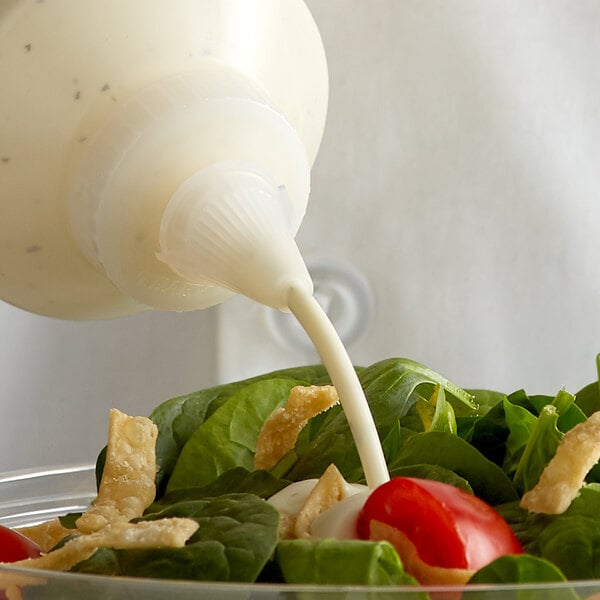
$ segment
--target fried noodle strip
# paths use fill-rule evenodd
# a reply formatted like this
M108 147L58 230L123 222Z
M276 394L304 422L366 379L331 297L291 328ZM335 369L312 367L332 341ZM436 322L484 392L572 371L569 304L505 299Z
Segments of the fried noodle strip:
M544 470L536 486L524 494L521 500L521 506L529 511L537 513L558 514L563 513L577 496L581 488L584 484L586 475L600 459L600 411L594 413L585 421L577 425L567 432L559 445L555 454Z
M75 537L66 542L63 546L49 553L37 558L32 558L12 563L11 566L65 571L94 554L99 547L108 547L118 549L127 549L157 547L182 547L198 528L198 524L194 519L180 518L167 518L154 521L144 521L136 523L118 522L107 526L100 531Z
M264 424L259 434L255 455L254 464L255 468L268 470L272 468L290 451L294 448L299 434L311 418L325 411L340 401L337 392L333 386L314 386L295 386L291 391L285 406L274 411Z
M70 529L63 526L58 518L37 525L19 528L18 531L38 545L43 552L48 552L61 540L68 535L72 533L76 533L77 529Z
M311 492L295 520L294 527L294 534L296 538L309 538L313 521L323 512L346 497L346 483L340 472L334 464L331 464L325 471Z
M154 500L156 491L155 486L156 465L155 446L158 433L156 425L147 417L131 417L113 408L110 412L107 455L98 495L92 507L76 521L77 529L83 533L92 533L100 530L108 525L120 521L126 522L142 515L144 511Z

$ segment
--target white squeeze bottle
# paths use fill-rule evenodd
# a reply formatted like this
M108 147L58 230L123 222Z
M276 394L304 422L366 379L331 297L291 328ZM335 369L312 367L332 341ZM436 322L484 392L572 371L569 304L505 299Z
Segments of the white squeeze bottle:
M320 33L302 0L3 0L0 6L0 298L33 313L68 319L111 318L151 309L183 311L209 307L239 292L270 306L295 313L315 343L339 391L371 485L388 478L379 445L372 443L373 421L344 348L312 294L312 282L293 238L307 209L311 169L323 134L328 98L328 74Z

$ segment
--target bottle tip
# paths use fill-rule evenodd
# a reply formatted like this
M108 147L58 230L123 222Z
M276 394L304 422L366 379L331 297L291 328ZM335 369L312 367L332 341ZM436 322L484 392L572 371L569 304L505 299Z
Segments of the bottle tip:
M160 231L160 251L157 256L183 278L191 282L208 283L226 288L278 309L287 310L288 288L299 288L312 291L312 281L294 239L292 230L290 199L284 187L275 185L268 177L253 166L237 162L228 162L211 166L198 172L184 183L173 196L163 215Z

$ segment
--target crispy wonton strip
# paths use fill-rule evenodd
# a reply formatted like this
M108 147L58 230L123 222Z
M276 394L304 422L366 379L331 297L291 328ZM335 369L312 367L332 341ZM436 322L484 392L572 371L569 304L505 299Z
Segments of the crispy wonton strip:
M337 392L333 386L295 386L291 391L285 407L277 409L267 420L259 434L255 455L254 465L256 469L272 469L289 451L293 449L300 431L305 427L309 419L328 409L340 401Z
M68 535L77 532L77 530L67 528L63 526L58 518L36 525L19 528L18 531L38 545L43 552L48 552L61 540Z
M295 523L296 517L285 512L280 512L279 526L279 530L278 535L280 540L295 539Z
M154 521L144 521L136 523L118 522L107 526L101 531L85 535L80 535L67 541L63 546L49 553L37 558L32 558L12 563L11 566L65 571L70 569L76 564L92 556L99 547L109 547L117 549L124 549L158 547L182 547L198 528L198 524L194 519L180 518L166 518Z
M346 482L335 465L331 464L325 471L311 492L295 520L294 529L295 538L309 538L313 521L323 512L346 497Z
M577 425L567 432L558 447L554 457L548 463L535 487L524 494L521 500L521 506L529 511L537 513L558 514L564 512L576 497L585 481L586 475L600 458L600 411L594 413L584 422Z
M91 533L99 530L108 525L120 521L125 522L142 515L144 511L152 502L155 496L155 480L156 470L155 447L157 435L157 427L150 419L143 417L131 417L113 408L110 412L109 435L106 460L98 495L92 507L76 521L77 529L84 533Z

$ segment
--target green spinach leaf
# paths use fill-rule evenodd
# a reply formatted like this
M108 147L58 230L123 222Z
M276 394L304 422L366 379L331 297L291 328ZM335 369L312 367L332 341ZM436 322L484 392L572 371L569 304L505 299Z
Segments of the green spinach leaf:
M454 399L453 407L463 406L472 411L476 409L470 395L438 374L415 362L404 359L389 359L362 369L358 374L369 404L380 438L384 440L423 395L431 395L436 385L444 389L449 400ZM292 480L296 480L319 477L330 464L334 463L348 481L361 481L364 477L358 455L346 417L341 410L331 411L324 420L316 437L303 447L301 454L296 447L297 461L285 477Z
M455 413L450 403L446 399L444 390L441 386L436 385L431 396L427 399L422 397L418 400L415 406L423 424L424 431L444 431L450 433L457 433L457 427Z
M286 583L305 584L354 585L417 585L416 579L404 572L401 562L394 548L386 542L375 542L351 540L322 539L324 540L292 540L280 542L277 547L276 558Z
M157 485L161 494L164 489L166 482L172 471L183 447L197 428L230 397L245 387L257 382L273 379L292 379L307 385L314 383L327 383L329 379L324 365L311 365L300 367L290 368L259 375L251 378L201 390L167 400L154 409L150 416L158 428L157 451Z
M495 405L490 408L483 416L468 417L461 417L457 418L458 435L473 446L489 460L500 466L504 465L506 454L506 444L510 431L506 423L504 408L504 401L507 396L502 396Z
M472 494L474 493L472 488L468 481L453 471L437 465L425 464L413 464L415 465L402 466L393 468L390 472L390 477L410 477L434 480L450 484Z
M600 484L591 484L584 487L565 513L552 517L544 528L540 530L535 542L535 548L540 555L556 564L565 574L570 579L600 579L600 563L598 559L600 552L600 529L598 525L598 516L600 512Z
M557 427L561 432L565 433L578 424L586 420L586 416L576 403L576 397L563 389L559 391L553 399L546 396L530 396L530 400L535 407L539 416L544 406L551 403L557 410L559 417L557 423Z
M556 582L567 582L566 577L555 565L544 559L527 554L503 556L497 559L474 574L470 580L469 584L526 584L530 583L537 584ZM502 597L506 598L513 597L517 600L579 600L579 597L570 586L560 587L554 590L550 589L541 590L529 589L517 590L512 592L508 589Z
M414 435L405 442L399 454L389 467L392 471L398 467L420 464L438 465L456 473L468 481L476 495L493 505L516 500L518 496L513 484L500 467L488 460L475 448L457 436L443 432L429 432Z
M524 452L538 421L537 416L521 405L513 403L507 398L503 403L505 422L509 432L506 442L506 447L503 465L503 469L509 476L513 477L518 468Z
M167 486L167 494L179 489L207 486L228 470L238 467L253 470L255 449L259 433L265 421L275 409L285 404L292 388L301 383L295 380L285 379L271 379L246 385L235 394L230 397L197 428L188 440L181 452Z
M219 496L232 493L246 493L255 495L261 498L268 498L287 486L291 482L284 480L278 479L269 472L264 470L250 471L241 467L237 467L224 473L211 483L203 487L193 487L174 490L163 497L149 508L147 512L154 512L168 505L184 501L195 500Z
M559 415L554 405L546 405L541 411L535 422L535 426L526 444L514 476L514 482L520 493L524 493L535 486L548 462L554 455L563 435L558 429L557 424Z
M586 416L590 416L594 412L600 410L600 353L596 357L596 371L598 376L597 380L589 384L576 393L576 403Z
M163 548L118 550L106 548L99 550L91 558L76 565L73 570L79 572L155 578L250 582L255 580L276 547L278 534L279 514L271 505L255 496L246 494L230 494L218 498L177 503L157 513L145 516L142 520L153 520L170 517L186 517L195 519L199 524L198 529L183 548Z

